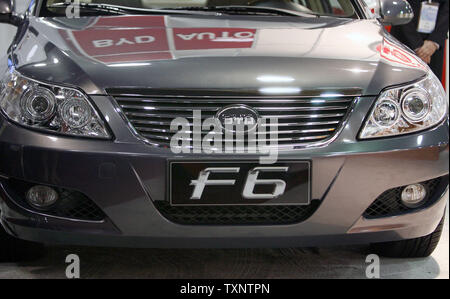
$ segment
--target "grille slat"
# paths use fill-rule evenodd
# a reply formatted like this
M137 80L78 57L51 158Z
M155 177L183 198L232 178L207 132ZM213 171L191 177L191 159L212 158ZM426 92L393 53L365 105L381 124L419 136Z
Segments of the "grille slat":
M258 141L263 142L276 141L283 145L289 145L306 144L325 141L331 138L337 131L347 114L354 99L350 97L322 98L271 98L246 98L206 97L172 97L168 96L156 97L136 97L116 96L116 100L126 116L138 134L155 144L168 145L172 137L177 131L170 131L171 121L178 117L183 117L190 122L189 129L184 128L189 136L184 140L193 142L193 132L194 110L201 110L201 121L212 118L223 108L235 104L244 104L256 110L263 121L260 126L266 128L266 132L257 131ZM232 137L234 142L245 142L249 140L249 135L244 136L244 141L240 135ZM277 140L269 140L271 130L275 130L278 135ZM202 139L210 131L201 131ZM230 142L224 138L223 142Z
M123 104L122 107L123 109L128 110L132 109L133 110L156 111L177 111L196 110L200 110L203 112L218 112L220 108L216 107L200 106L159 106L139 105L135 105ZM348 108L345 106L325 106L321 107L307 106L300 107L296 106L294 107L252 107L258 111L320 111L341 110L345 110Z
M336 113L332 114L302 114L292 115L294 114L288 115L264 115L260 118L268 120L272 119L302 119L309 118L307 119L324 118L336 118L343 117L346 113ZM153 118L163 118L174 119L177 117L183 117L187 119L194 119L193 115L188 113L178 113L174 114L160 113L155 112L155 113L131 112L125 110L125 114L128 116L144 117ZM210 118L214 116L214 114L208 114L202 113L202 119Z
M326 121L308 122L300 122L296 123L290 122L281 122L277 124L265 123L267 124L261 124L261 126L266 127L278 126L279 127L298 127L309 126L332 125L336 125L340 123L340 121L338 120L334 120L330 121ZM130 117L129 118L130 120L135 126L140 125L150 125L165 126L170 127L171 121L157 120L158 121L151 120L147 120L137 119Z
M163 118L174 119L177 117L183 117L187 119L193 119L193 115L188 113L176 113L171 114L156 112L152 113L134 112L129 112L125 110L125 114L128 116L144 117L149 118ZM206 118L208 117L204 114L203 113L202 118Z
M207 111L211 111L216 112L220 109L216 107L200 106L161 106L137 105L133 105L126 104L122 105L123 110L124 109L130 109L143 110L150 111L154 110L165 111L181 111L192 110L194 107L196 110Z
M324 106L322 107L256 107L254 108L258 111L320 111L339 110L347 110L347 106Z
M279 123L275 125L269 123L263 124L261 125L264 127L278 126L279 127L297 127L308 126L308 127L324 125L336 125L340 123L341 122L337 120L335 121L328 121L308 122L301 122L295 123L289 122L283 123Z
M129 102L166 104L170 103L177 104L211 104L221 106L231 104L249 104L247 103L256 104L254 103L263 104L272 104L277 105L281 103L283 104L299 104L303 103L310 104L344 103L349 104L354 98L321 98L305 99L301 98L297 99L286 99L282 98L278 99L263 99L265 98L258 99L241 97L243 98L223 98L215 97L212 101L212 97L202 98L198 98L192 97L179 99L179 98L162 97L156 98L128 97L121 96L117 97L121 102L125 103Z
M286 134L299 134L314 133L327 132L331 132L335 131L335 128L331 127L326 127L328 128L309 129L301 130L292 130L274 131L270 131L271 133L275 133L279 135ZM139 131L146 132L156 132L160 134L167 134L172 135L174 132L168 129L163 129L159 128L135 126L135 129ZM206 133L205 131L204 135L208 134L224 136L226 134L222 133L218 133L212 132ZM268 132L255 132L256 135L264 135L268 134ZM190 130L188 131L180 131L178 132L183 133L190 134L194 132Z
M303 137L281 138L269 139L261 138L257 138L258 142L267 142L267 143L276 141L278 142L295 141L316 140L320 140L328 137L331 135L320 135L318 136L307 136ZM157 139L166 140L171 141L169 140L173 137L169 136L155 135L142 134L143 136L148 138L149 139ZM244 142L248 141L248 139L244 139L234 138L233 141ZM189 141L193 141L193 138L186 138L185 140ZM213 141L213 139L208 139L205 141ZM225 143L228 140L224 139Z
M148 120L134 119L130 117L128 117L130 121L134 124L153 125L160 126L164 126L170 128L171 120L166 121L162 120Z
M342 117L346 114L344 113L336 113L332 114L328 113L329 114L302 114L278 115L270 115L262 116L260 117L267 120L274 119L302 119L309 118L307 119L324 118L337 118Z

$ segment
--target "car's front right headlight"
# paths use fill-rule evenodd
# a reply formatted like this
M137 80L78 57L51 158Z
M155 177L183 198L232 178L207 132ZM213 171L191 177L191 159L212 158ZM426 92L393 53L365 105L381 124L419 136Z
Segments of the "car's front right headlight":
M9 120L24 126L31 128L60 134L85 137L102 138L111 138L104 122L85 94L79 90L58 85L45 83L26 78L15 71L11 71L0 83L0 108Z
M434 74L430 72L426 78L416 83L400 87L397 87L385 90L377 99L364 126L359 136L361 139L378 138L405 134L424 130L432 127L442 122L448 114L448 101L444 90L441 83Z

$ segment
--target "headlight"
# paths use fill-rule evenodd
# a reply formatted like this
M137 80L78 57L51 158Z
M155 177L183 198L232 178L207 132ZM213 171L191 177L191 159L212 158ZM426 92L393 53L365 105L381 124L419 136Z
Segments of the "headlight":
M25 78L14 72L7 75L6 79L0 82L0 108L7 117L14 122L28 127L56 133L79 136L102 138L111 138L103 121L86 96L81 92L75 89L55 85L51 85Z
M420 131L434 126L441 122L446 116L448 112L448 104L445 92L441 84L435 75L430 73L426 78L416 83L406 86L385 90L378 98L360 134L361 139L375 138L405 134Z

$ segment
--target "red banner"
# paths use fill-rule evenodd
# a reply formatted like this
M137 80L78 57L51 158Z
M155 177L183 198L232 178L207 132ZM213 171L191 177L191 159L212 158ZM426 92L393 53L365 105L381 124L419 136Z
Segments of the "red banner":
M225 49L234 49L251 48L255 42L256 29L240 28L176 28L169 30L165 24L165 18L161 16L127 16L115 17L99 17L85 29L69 31L61 30L61 36L70 40L75 51L80 54L104 63L120 63L172 59L175 51L190 50ZM170 48L168 34L173 34L173 44Z

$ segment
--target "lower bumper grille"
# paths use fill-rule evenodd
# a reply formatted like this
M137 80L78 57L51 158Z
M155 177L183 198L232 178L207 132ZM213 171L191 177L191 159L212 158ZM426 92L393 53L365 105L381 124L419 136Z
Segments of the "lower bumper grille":
M401 201L401 193L406 186L399 187L388 190L378 197L374 203L365 211L364 216L367 219L371 219L394 216L416 212L419 210L429 207L439 199L445 191L449 183L449 175L442 177L430 180L422 183L425 187L427 191L427 197L423 205L414 209L409 208L403 205Z
M163 216L174 223L186 225L282 225L298 223L305 221L316 211L320 204L319 200L313 200L310 205L306 206L180 206L171 206L169 202L163 201L159 201L155 202L155 206Z

